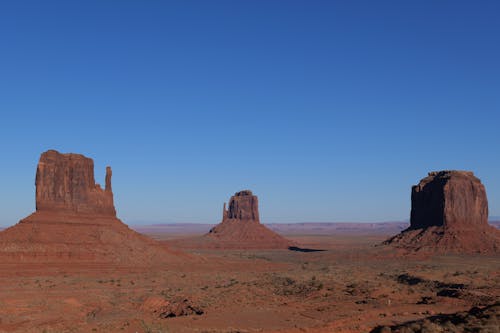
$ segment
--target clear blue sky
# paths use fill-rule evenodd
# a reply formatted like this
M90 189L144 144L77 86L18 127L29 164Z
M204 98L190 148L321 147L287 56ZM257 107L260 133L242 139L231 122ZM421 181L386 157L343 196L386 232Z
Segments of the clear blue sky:
M95 160L97 181L103 183L106 164L113 166L115 200L119 215L126 223L177 222L219 222L223 203L236 191L249 188L259 196L263 222L326 221L382 221L407 219L410 211L410 188L433 169L472 169L487 187L491 215L500 215L500 1L492 1L228 1L99 1L3 1L0 5L0 145L2 157L0 179L0 225L11 225L34 210L34 177L39 154L48 149L85 154Z

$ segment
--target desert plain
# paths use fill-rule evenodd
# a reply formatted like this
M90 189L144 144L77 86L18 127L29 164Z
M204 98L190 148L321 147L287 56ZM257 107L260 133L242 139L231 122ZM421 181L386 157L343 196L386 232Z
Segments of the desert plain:
M105 264L0 264L0 331L5 332L315 332L370 332L380 326L394 325L492 305L500 300L500 257L482 255L404 256L380 246L381 242L402 229L402 223L356 224L348 228L341 224L271 225L279 232L302 247L321 251L295 251L284 249L262 250L230 250L212 249L180 248L183 239L204 235L207 226L185 224L136 227L139 231L160 241L170 252L178 249L181 260L161 265L125 266ZM471 324L470 332L498 332L498 304L494 315ZM441 331L427 319L427 332ZM467 331L458 322L455 327L455 332Z
M221 222L217 225L187 224L141 225L134 230L118 219L114 203L111 167L106 167L105 188L95 183L93 160L80 154L61 154L53 149L42 153L37 167L35 185L36 211L0 233L0 332L142 332L147 333L186 332L384 332L499 332L500 294L500 234L497 223L488 223L488 206L485 188L472 172L458 171L432 172L412 189L412 210L410 224L399 222L373 223L310 223L266 225L260 221L258 197L249 190L238 191L223 205Z
M500 0L383 1L253 1L249 0L133 1L26 1L0 1L0 92L2 165L0 175L0 333L493 333L500 331Z

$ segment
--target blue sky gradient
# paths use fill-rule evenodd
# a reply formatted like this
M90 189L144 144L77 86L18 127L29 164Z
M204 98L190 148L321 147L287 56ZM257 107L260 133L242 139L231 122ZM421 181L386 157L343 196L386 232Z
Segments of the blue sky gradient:
M219 222L223 203L236 191L249 188L259 196L262 222L371 221L403 220L409 218L411 186L433 169L472 169L487 187L491 215L500 215L500 1L392 1L15 1L0 3L0 150L3 156L0 177L0 225L11 225L34 210L34 177L39 154L48 149L81 153L95 159L97 181L103 183L106 164L112 166L115 201L119 215L126 223Z

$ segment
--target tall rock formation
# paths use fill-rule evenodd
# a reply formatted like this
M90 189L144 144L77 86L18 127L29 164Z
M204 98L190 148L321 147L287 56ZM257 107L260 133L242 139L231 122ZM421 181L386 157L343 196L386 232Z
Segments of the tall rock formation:
M485 188L479 179L475 177L473 173L468 171L447 171L431 172L416 185L412 187L410 227L398 235L386 241L385 243L412 250L425 250L435 252L483 253L500 252L500 231L488 225L488 203Z
M136 265L163 264L167 262L185 260L186 256L180 253L174 255L159 243L130 229L116 217L111 184L112 168L106 167L105 187L104 191L95 181L93 160L78 154L61 154L54 150L49 150L41 155L36 172L36 211L13 226L0 233L0 259L4 262L36 262L92 263L105 264Z
M112 174L110 166L106 168L106 186L104 191L94 180L94 167L93 160L82 155L78 154L62 154L54 150L49 150L41 155L38 165L36 175L36 211L66 212L70 213L95 215L116 216L113 200L113 194L111 188L111 176Z
M427 177L421 180L419 184L412 187L411 204L412 202L411 217L411 229L418 229L433 226L442 226L448 228L466 229L475 228L480 228L488 225L488 203L485 188L479 179L475 177L472 172L464 171L441 171L437 172L430 172Z
M209 241L201 245L216 248L264 249L283 248L289 248L293 243L264 226L260 222L258 207L258 198L249 189L235 193L230 199L227 209L225 202L223 207L222 222L213 228L203 237Z
M259 223L258 198L249 190L245 190L236 193L230 198L229 205L229 209L226 211L225 209L226 205L224 202L224 208L225 212L223 215L223 219L234 219L251 222Z

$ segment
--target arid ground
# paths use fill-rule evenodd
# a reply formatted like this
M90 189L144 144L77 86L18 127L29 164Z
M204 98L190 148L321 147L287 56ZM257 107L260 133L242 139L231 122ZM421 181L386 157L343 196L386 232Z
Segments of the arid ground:
M393 325L462 311L494 304L500 300L500 258L481 256L400 256L391 249L375 246L399 230L400 224L381 230L370 228L326 232L311 224L309 233L307 227L289 228L285 236L301 245L301 251L283 250L207 250L192 248L180 249L191 254L185 261L158 267L103 267L92 265L64 265L0 264L0 332L353 332L388 331L377 326ZM199 230L191 226L177 226L177 232L168 232L169 227L143 228L138 231L154 232L150 236L163 241L166 246L182 247L182 238L199 235ZM482 332L498 332L498 305L489 317L471 325L482 326Z

